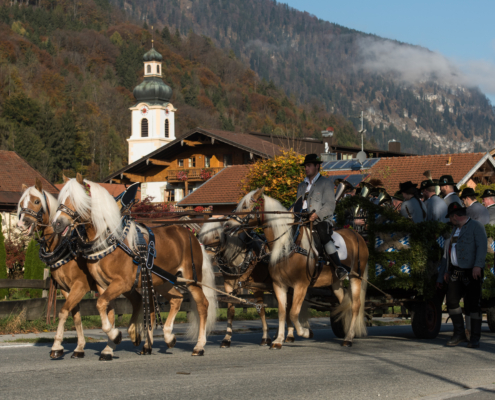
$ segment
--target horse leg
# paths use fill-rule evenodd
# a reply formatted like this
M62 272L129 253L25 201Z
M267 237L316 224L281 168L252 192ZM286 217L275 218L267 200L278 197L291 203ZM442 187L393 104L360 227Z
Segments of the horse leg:
M285 340L286 343L291 343L295 342L294 331L294 326L292 323L290 316L290 311L292 307L293 297L293 291L289 290L287 297L286 316L286 320L288 331L287 336Z
M195 284L192 284L188 286L190 292L193 297L196 304L199 320L199 327L198 340L192 354L194 356L204 356L204 347L206 343L206 323L208 311L208 306L209 304L201 288Z
M168 300L170 304L170 310L167 318L163 328L164 338L165 342L169 348L173 348L176 343L176 336L172 333L173 329L174 322L177 314L180 310L183 299L182 294L173 287L166 293L160 293ZM157 288L158 289L164 288L168 285L164 285Z
M226 335L221 343L221 348L229 348L231 344L231 340L233 332L233 322L235 315L235 305L231 303L228 303L227 316L227 326ZM227 293L232 293L233 287L232 282L224 280L224 288Z
M347 347L352 347L352 341L355 336L355 329L358 317L360 316L361 302L361 290L362 280L355 278L350 278L350 293L352 300L352 317L349 328L343 341L342 346Z
M134 290L123 294L131 303L133 309L131 318L128 329L128 334L132 341L134 346L139 346L141 342L142 338L143 330L143 314L142 297L140 293Z
M72 309L72 313L74 321L75 328L77 333L78 340L76 349L75 349L71 358L84 358L84 348L86 343L85 340L83 329L81 316L79 307L79 303Z
M313 338L313 332L308 328L303 327L299 320L299 314L307 292L307 286L301 285L297 285L294 289L292 304L290 311L290 318L295 327L298 335L305 338Z
M262 340L260 344L261 346L270 345L271 343L271 338L269 337L268 326L266 320L265 308L263 307L262 307L260 312L260 316L262 323L262 327L263 333ZM255 291L254 294L258 304L263 304L264 299L263 296L263 292L261 291Z
M285 332L286 313L287 295L287 288L276 283L272 286L274 286L274 290L278 303L279 325L278 335L275 340L272 344L270 348L273 349L281 349L284 338Z
M63 351L64 349L62 345L63 337L65 329L65 324L70 311L77 306L84 296L86 292L86 287L76 282L72 287L70 292L62 291L62 293L66 299L65 303L61 310L59 314L59 321L56 333L54 342L51 349L50 356L53 359L57 359L63 356ZM84 337L81 339L84 340Z

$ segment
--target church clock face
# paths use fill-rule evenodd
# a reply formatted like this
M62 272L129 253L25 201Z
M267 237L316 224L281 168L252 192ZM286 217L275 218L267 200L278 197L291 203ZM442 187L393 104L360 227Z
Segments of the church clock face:
M147 106L143 106L141 109L141 113L143 116L148 115L149 111L149 108Z

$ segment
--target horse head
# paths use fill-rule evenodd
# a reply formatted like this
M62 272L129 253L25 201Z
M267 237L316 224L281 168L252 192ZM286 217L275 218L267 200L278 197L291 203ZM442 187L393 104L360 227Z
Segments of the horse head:
M239 203L235 211L237 213L248 213L244 215L231 215L228 220L224 225L224 231L232 233L236 232L239 228L244 227L256 226L261 224L263 219L257 211L263 211L263 204L260 205L265 188L262 187L247 194Z
M26 184L22 184L23 195L22 195L18 205L18 219L17 226L25 236L32 236L41 224L45 226L49 224L50 220L50 213L48 201L45 193L43 190L41 179L36 178L35 185L29 188Z

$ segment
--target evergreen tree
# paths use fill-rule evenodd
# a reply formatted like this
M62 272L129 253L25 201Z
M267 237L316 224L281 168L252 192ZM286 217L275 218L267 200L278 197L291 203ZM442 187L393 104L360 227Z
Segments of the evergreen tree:
M4 238L3 233L0 229L0 279L7 279L7 275L6 256L6 251ZM0 289L0 299L2 300L7 297L8 297L9 293L8 289ZM1 221L2 223L2 217L0 213L0 226L2 226Z
M170 42L171 40L171 36L169 28L166 26L165 26L162 31L161 34L162 39L166 42Z
M46 266L39 257L39 245L35 240L31 240L26 251L26 255L24 269L24 279L42 280ZM30 298L37 298L41 297L42 293L42 289L30 289Z

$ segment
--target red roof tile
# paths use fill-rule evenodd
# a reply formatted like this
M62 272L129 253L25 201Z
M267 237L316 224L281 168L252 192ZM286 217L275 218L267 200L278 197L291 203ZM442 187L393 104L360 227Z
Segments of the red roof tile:
M235 166L226 167L178 203L179 206L204 206L224 204L237 204L241 196L241 180L244 179L248 172L250 167L249 165L233 165Z
M371 169L364 171L372 174L372 178L380 178L385 184L385 188L390 195L399 190L399 184L408 181L419 184L427 178L423 174L425 171L430 170L433 178L438 179L443 175L451 175L456 183L466 176L469 172L487 153L461 153L457 154L452 154L383 158L381 158ZM340 174L345 173L341 171Z

